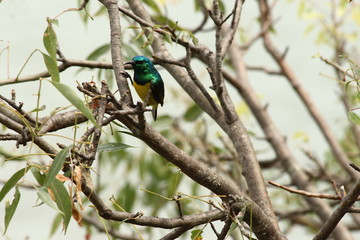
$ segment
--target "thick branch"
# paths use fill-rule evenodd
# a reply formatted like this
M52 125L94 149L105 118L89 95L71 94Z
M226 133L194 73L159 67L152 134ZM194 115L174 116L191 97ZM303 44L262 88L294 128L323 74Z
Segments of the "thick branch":
M224 72L226 79L235 87L246 102L262 128L267 138L277 155L284 169L288 172L291 177L293 183L299 188L311 192L315 192L312 186L311 186L305 173L296 160L287 145L284 138L275 125L266 109L259 100L254 90L249 83L242 57L238 47L232 46L230 52L230 58L233 66L234 66L237 76L235 78ZM313 198L305 198L309 205L313 207L318 216L324 221L331 215L331 209L327 204L319 199ZM345 227L341 224L339 234L344 230L344 234L349 234Z

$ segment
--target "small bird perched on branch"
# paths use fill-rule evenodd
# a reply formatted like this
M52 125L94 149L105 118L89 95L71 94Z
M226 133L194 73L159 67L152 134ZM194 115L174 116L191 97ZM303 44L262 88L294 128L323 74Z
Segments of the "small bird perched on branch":
M134 70L134 82L130 77L131 82L140 98L141 98L143 102L146 102L147 106L152 106L152 114L154 121L157 119L157 110L159 103L162 107L165 93L163 80L150 59L144 56L136 56L130 61L124 64L131 64Z

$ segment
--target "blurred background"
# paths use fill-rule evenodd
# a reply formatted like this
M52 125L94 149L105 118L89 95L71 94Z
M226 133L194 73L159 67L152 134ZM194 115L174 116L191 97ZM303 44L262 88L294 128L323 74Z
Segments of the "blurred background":
M344 127L348 125L347 113L339 99L340 94L338 80L334 76L333 69L318 58L332 58L334 53L331 45L326 43L326 39L322 39L315 21L318 16L304 10L303 1L292 1L277 1L273 14L276 21L272 37L277 46L284 51L288 48L286 59L310 94L319 109L331 126L332 130L340 140L345 134ZM65 10L79 6L79 1L61 0L5 0L0 2L0 80L16 77L22 68L21 77L46 70L41 53L30 54L37 49L44 51L42 37L47 24L46 17L53 18ZM312 163L304 155L302 150L306 149L321 159L328 156L328 146L319 130L288 82L281 76L268 74L258 71L250 71L249 78L264 105L268 104L268 110L281 132L288 140L288 144L299 159L304 161L305 168L312 168ZM62 53L69 59L89 59L111 62L109 52L105 50L110 38L108 20L98 1L90 1L86 9L93 19L89 18L84 12L68 11L58 17L58 24L54 27ZM18 208L6 233L1 239L86 239L87 227L81 227L72 220L65 236L61 230L60 223L53 223L58 213L44 205L37 206L39 200L33 189L23 188ZM146 178L140 178L133 170L142 158L147 158L150 162L143 168L161 168L164 161L159 165L157 157L137 139L121 135L113 138L117 141L133 146L117 156L125 159L131 156L131 160L114 160L114 165L105 164L96 166L101 173L100 184L103 190L101 194L104 201L117 194L119 190L124 188L124 172L138 194L136 198L145 193L139 189L145 186ZM156 129L166 132L169 119L178 119L183 129L192 131L191 113L192 102L167 72L158 66L160 72L165 82L166 90L165 105L158 110L159 120L153 124ZM273 159L274 154L267 143L261 139L262 132L245 104L235 90L229 85L229 90L240 116L248 130L254 137L252 138L259 160ZM202 15L196 11L194 1L172 0L157 0L157 4L164 13L183 27L191 28L202 19ZM106 79L115 90L111 71L86 69L72 67L61 73L61 82L75 89L78 82L100 81ZM21 101L27 110L35 109L38 102L39 80L25 83L6 85L0 85L0 94L9 97L13 88L16 93L16 101ZM256 1L246 1L243 8L240 25L240 41L247 39L259 31ZM47 81L42 81L41 88L40 106L44 106L44 110L39 113L43 116L64 105L65 98ZM263 66L269 69L275 69L275 65L262 48L262 41L257 41L249 52L243 58L250 66ZM122 19L121 21L124 38L124 62L139 54L136 46L132 46L135 36L132 29L132 23ZM24 167L24 161L4 161L6 157L0 157L0 185L5 181L18 169ZM0 142L1 151L13 154L21 153L25 155L30 152L31 146L16 148L14 142ZM350 45L356 58L356 16L343 28L349 33ZM309 239L313 236L300 228L293 228L288 235L289 239ZM200 41L214 49L214 33L207 32L196 35ZM209 81L206 69L196 60L192 62L194 69L204 82ZM181 58L185 55L182 47L173 44L168 46L174 56ZM221 134L218 127L203 117L208 124L208 132L214 135ZM186 181L182 181L176 191L191 192L192 186ZM144 209L147 214L151 215L151 208L143 208L143 203L135 202L132 207L134 212ZM321 1L317 3L320 11L327 11L331 1ZM4 205L0 204L0 229L3 231ZM92 231L91 239L106 239L106 235ZM72 138L74 134L73 128L61 131L64 136ZM22 184L31 186L34 182L32 176L26 176ZM280 173L266 172L265 178L276 177ZM219 138L214 137L209 141L215 145L220 143ZM46 157L39 156L36 162L49 161ZM55 144L59 139L55 136L49 138ZM5 198L11 200L14 192L10 192ZM201 186L198 193L208 194ZM127 161L126 165L118 165L117 161ZM137 94L133 93L134 101L138 100ZM109 153L106 158L117 158ZM84 202L85 208L89 210L88 203ZM160 206L158 216L163 214ZM149 114L147 120L152 121ZM177 172L173 167L171 172ZM120 4L127 4L120 0ZM179 174L173 175L182 178ZM286 224L281 225L286 229Z

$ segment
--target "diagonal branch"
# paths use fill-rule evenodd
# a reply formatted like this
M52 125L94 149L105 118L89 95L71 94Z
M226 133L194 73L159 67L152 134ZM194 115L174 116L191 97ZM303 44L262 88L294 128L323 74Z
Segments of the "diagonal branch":
M316 192L309 183L308 178L291 151L287 145L284 138L276 126L271 117L258 98L254 90L250 84L246 72L246 68L239 48L233 45L230 51L230 58L236 72L236 77L232 77L231 75L224 72L225 77L237 90L246 102L263 130L269 142L273 148L283 167L291 177L292 182L299 188L311 192ZM319 199L313 198L305 198L309 205L314 207L314 209L318 216L324 221L330 216L331 212L329 205ZM338 234L349 234L345 227L341 224L341 230L336 233Z
M341 202L332 215L328 218L323 226L313 239L314 240L323 240L327 239L334 230L337 225L342 218L348 211L357 199L360 194L360 180L359 178L348 194L343 198Z

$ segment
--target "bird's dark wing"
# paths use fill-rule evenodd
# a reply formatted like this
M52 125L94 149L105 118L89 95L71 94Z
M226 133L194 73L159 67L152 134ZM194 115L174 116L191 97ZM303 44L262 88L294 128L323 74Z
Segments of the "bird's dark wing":
M159 79L153 80L151 82L151 88L152 94L154 98L162 107L165 92L164 94L164 86L163 82L160 77L160 82Z

